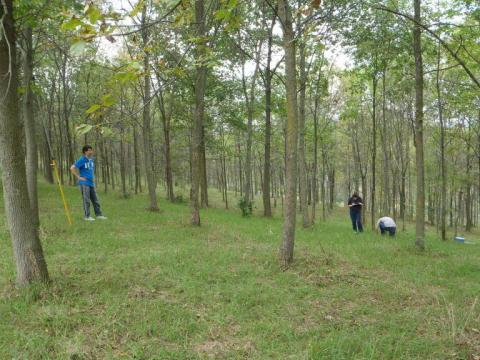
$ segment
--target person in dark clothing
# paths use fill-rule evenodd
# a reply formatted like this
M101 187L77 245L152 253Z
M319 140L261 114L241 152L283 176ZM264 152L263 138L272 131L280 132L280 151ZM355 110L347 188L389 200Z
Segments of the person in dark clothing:
M348 205L353 228L354 231L358 233L359 232L363 232L363 228L361 220L361 210L363 205L363 201L361 197L359 196L358 192L355 191L352 195L348 200Z

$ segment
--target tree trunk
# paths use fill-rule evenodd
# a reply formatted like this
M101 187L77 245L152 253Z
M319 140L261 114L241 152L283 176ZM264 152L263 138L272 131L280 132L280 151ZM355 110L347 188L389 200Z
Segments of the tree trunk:
M7 222L11 237L17 272L16 283L21 286L36 281L47 282L49 278L47 268L38 234L38 228L32 220L32 213L29 199L26 179L25 156L22 145L23 131L18 115L19 102L17 92L18 87L15 37L12 0L3 0L0 6L0 17L4 31L0 39L0 97L0 165L2 173L5 208Z
M417 196L416 201L416 247L424 251L425 219L424 164L423 124L423 67L422 58L421 35L421 27L418 25L421 21L420 12L421 0L414 0L415 19L416 23L413 30L413 49L415 60L415 135L416 157L416 167L417 187L416 192Z
M468 144L467 146L467 152L466 157L467 155L466 166L466 177L467 179L465 197L465 216L466 220L465 225L465 229L468 233L469 232L471 231L473 226L472 215L472 198L471 194L470 173L470 166L471 168L470 159L470 154L469 150L470 146Z
M285 73L286 77L285 82L287 97L286 147L286 182L285 191L286 193L284 215L283 238L279 253L280 262L283 267L287 267L293 262L293 257L295 234L296 206L296 199L297 143L298 139L297 128L297 101L296 96L297 92L296 85L295 45L291 14L288 1L284 0L278 0L278 9L279 17L282 23L283 31L283 46L285 54Z
M126 182L126 160L125 156L124 135L124 130L122 127L120 137L121 135L120 142L120 153L119 160L120 170L121 182L122 196L123 198L127 198L128 196Z
M200 173L201 177L200 181L201 197L201 208L208 208L208 190L207 167L206 158L205 135L205 129L202 125L201 144L201 159L200 163L201 169Z
M260 63L261 45L256 49L255 62L255 68L249 88L247 88L245 73L245 60L243 52L241 53L242 61L242 85L247 111L247 134L246 149L244 195L246 204L250 204L252 200L252 179L253 165L252 154L253 132L254 103L255 97L255 85Z
M315 223L316 215L316 209L318 201L318 188L317 183L318 183L317 179L318 167L318 115L319 99L319 95L317 94L315 95L313 116L314 127L313 136L314 156L313 163L312 186L312 198L313 196L311 219L310 223L313 224ZM320 73L317 80L317 90L318 92Z
M192 154L191 158L192 164L192 180L190 208L191 208L191 215L190 224L196 226L200 226L199 199L199 195L201 171L200 163L201 159L202 135L203 127L204 110L205 104L204 99L206 84L207 69L204 63L205 49L205 35L204 0L195 0L195 6L196 36L199 40L195 49L195 58L197 62L196 68L195 91L195 107L192 142Z
M389 175L390 171L389 167L390 163L388 153L387 129L386 110L386 66L382 73L382 150L383 154L382 175L383 198L382 203L382 216L390 215L390 201L389 201L391 197Z
M437 53L437 62L436 83L437 99L438 113L440 125L440 158L441 180L441 192L440 215L440 227L441 237L443 241L446 241L446 218L447 184L447 171L445 155L445 128L443 116L443 109L442 96L440 86L440 44L438 44Z
M66 153L66 158L69 165L73 164L74 160L72 136L70 130L70 121L71 105L68 98L69 87L68 82L67 67L68 57L66 51L63 56L61 67L61 77L63 94L63 107L62 105L63 113L62 112L63 117L65 126L65 132L67 144ZM74 183L74 179L69 171L68 173L69 179L69 183L73 185ZM63 169L63 165L61 168Z
M299 50L300 85L298 117L298 132L299 138L298 143L299 149L298 147L299 187L299 198L303 221L303 227L306 228L310 226L310 221L308 213L307 198L307 176L305 156L305 106L306 84L307 78L305 64L306 51L304 42L300 40Z
M134 162L135 184L135 194L141 193L142 191L141 181L140 164L139 152L138 137L137 127L134 124L133 128L134 152Z
M224 191L223 195L225 203L225 208L227 209L229 208L228 201L228 186L226 166L226 145L224 133L223 128L221 128L222 148L221 160L221 164L223 176L222 175L223 185L223 191Z
M148 50L145 50L144 61L144 70L145 74L144 79L143 110L143 140L144 158L145 172L149 196L149 202L148 211L159 211L156 193L156 181L153 166L151 138L151 124L150 101L151 95L150 70L150 58ZM149 39L148 28L145 27L147 14L146 4L143 9L142 22L143 27L142 34L143 45L146 49L149 45Z
M38 163L36 137L34 110L32 85L33 77L33 56L32 33L32 28L28 26L24 31L24 59L23 63L24 83L25 93L24 91L23 113L25 126L26 152L26 170L28 194L33 217L32 219L37 227L39 226L38 197L37 192L37 179Z
M270 67L272 55L273 33L273 29L275 22L276 16L274 16L268 35L267 60L265 71L265 135L264 154L263 185L262 189L263 193L264 217L272 217L270 197L270 184L271 180L270 176L271 168L271 134L272 130L271 121L271 91L272 93L271 85L272 75Z
M160 73L156 73L156 76L159 88L157 92L156 91L156 96L159 107L163 128L164 142L165 175L167 198L171 203L175 201L173 186L173 176L171 160L171 147L170 143L171 119L173 108L174 97L173 94L170 94L169 103L169 108L167 113L161 81Z
M333 165L331 165L331 169L329 175L329 183L330 187L329 196L330 194L329 210L332 211L334 206L335 198L335 169ZM364 197L366 197L365 194Z
M376 70L374 70L373 78L372 97L372 138L373 142L372 151L372 173L371 196L371 230L375 229L376 214L375 213L375 205L376 183L376 131L376 103L377 81L377 77ZM376 54L375 56L375 67L376 65Z

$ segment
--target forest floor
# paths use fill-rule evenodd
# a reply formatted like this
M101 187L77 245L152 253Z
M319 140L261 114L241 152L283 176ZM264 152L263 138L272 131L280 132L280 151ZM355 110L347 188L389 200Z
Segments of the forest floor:
M12 285L15 275L10 241L4 222L3 205L0 209L0 359L207 359L480 359L480 237L478 233L466 236L473 244L440 241L433 229L426 236L426 252L415 251L413 227L393 238L380 236L369 231L357 235L352 232L346 211L340 208L325 222L319 222L311 229L297 228L294 265L285 272L280 269L277 261L282 225L280 217L266 219L257 214L249 218L242 218L238 209L224 210L217 198L216 207L202 210L202 228L192 228L189 224L189 204L171 204L161 200L161 213L146 212L146 195L122 199L114 192L99 195L108 221L82 222L80 194L74 186L66 189L74 215L74 225L68 227L56 187L42 183L40 187L41 236L52 282L49 286L36 286L19 290Z

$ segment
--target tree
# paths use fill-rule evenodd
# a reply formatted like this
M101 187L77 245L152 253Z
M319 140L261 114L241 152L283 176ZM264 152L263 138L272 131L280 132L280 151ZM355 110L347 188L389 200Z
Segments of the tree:
M158 211L159 209L156 194L156 180L153 167L153 154L151 140L151 117L150 108L151 96L150 51L148 48L150 46L149 41L149 30L146 26L147 24L147 6L145 3L142 14L142 34L144 57L144 68L145 74L144 78L143 101L143 144L144 154L145 170L150 202L148 210L153 211Z
M413 53L415 60L415 144L417 181L416 186L416 247L422 251L425 247L424 243L425 229L425 197L424 188L425 184L424 177L424 155L423 132L423 122L424 118L423 109L424 104L423 93L423 69L422 54L420 18L420 12L421 0L414 0L415 23L413 29Z
M205 102L205 92L207 76L207 68L205 64L206 49L206 35L204 5L204 0L195 0L195 29L196 41L195 52L196 66L195 89L195 108L192 135L192 150L191 154L192 172L191 198L190 203L191 213L190 224L196 226L200 226L199 199L199 194L201 171L201 161L202 141L204 116Z
M298 141L297 126L297 105L296 66L296 53L292 21L291 10L287 0L278 0L278 12L283 31L283 45L285 56L285 84L287 95L286 145L286 160L285 164L286 168L285 203L284 214L283 237L279 254L280 262L283 267L287 267L293 262L293 257L295 234L296 211L297 163L297 145Z
M4 80L0 82L0 160L2 172L6 216L12 242L17 271L16 281L18 285L25 285L32 282L39 281L45 282L49 279L47 267L35 222L31 221L33 214L30 206L29 195L26 179L25 156L22 143L19 139L23 139L23 129L18 114L19 101L17 91L18 82L17 77L16 42L16 33L14 23L12 0L2 0L0 8L0 17L3 31L0 35L0 77Z

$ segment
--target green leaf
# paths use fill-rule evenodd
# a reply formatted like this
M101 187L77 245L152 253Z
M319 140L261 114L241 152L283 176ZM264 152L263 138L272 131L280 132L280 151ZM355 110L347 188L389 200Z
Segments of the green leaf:
M70 48L70 51L72 55L81 55L84 51L87 45L87 44L85 41L81 40L77 40L73 42Z
M142 9L144 5L144 0L140 0L135 6L129 14L131 17L135 17Z
M89 132L93 127L92 125L88 124L81 124L77 126L76 126L75 130L77 135L80 136L85 134Z
M229 19L231 15L230 16L230 11L226 9L221 9L215 12L215 17L218 21L219 20Z
M88 114L90 114L96 111L101 108L101 105L97 104L92 105L89 109L86 110L87 115Z
M123 72L119 72L114 75L114 78L119 81L123 84L134 80L137 78L137 74L135 72L125 71L121 71Z
M61 29L64 30L76 30L77 27L82 25L84 23L74 16L68 21L63 23L62 22Z
M86 9L85 14L88 18L91 24L96 24L98 20L100 20L103 16L99 8L94 5L94 4L91 3L87 5Z
M108 107L112 106L116 102L112 94L111 95L110 93L103 96L102 95L101 101L103 105L103 106Z
M131 68L139 71L143 71L143 66L138 62L134 61L130 63L130 66Z
M107 127L103 126L102 125L100 132L103 136L109 136L113 135L113 130Z

